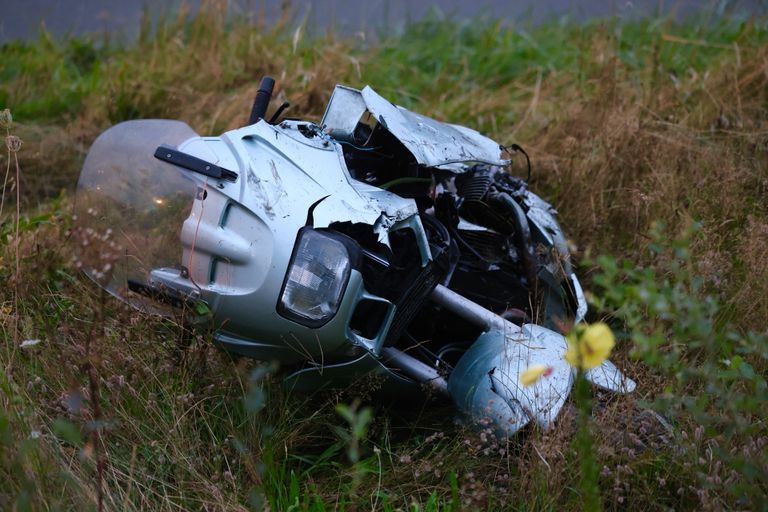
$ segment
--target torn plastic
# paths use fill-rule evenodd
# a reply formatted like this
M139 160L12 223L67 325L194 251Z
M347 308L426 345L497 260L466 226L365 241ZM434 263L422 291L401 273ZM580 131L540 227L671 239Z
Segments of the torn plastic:
M429 167L448 169L461 173L466 167L459 165L469 162L475 162L501 166L509 165L510 161L501 158L502 147L498 143L474 130L458 125L442 123L391 103L367 86L360 91L342 86L337 86L333 94L321 123L324 130L339 140L351 140L355 128L362 115L367 111L373 115L377 121L407 147L419 164Z
M449 390L458 407L475 422L492 424L497 432L505 436L511 435L533 420L543 427L547 427L553 422L569 395L573 381L572 369L563 358L567 348L567 343L562 335L537 325L527 324L520 329L494 328L481 335L463 356L453 371L449 380ZM548 376L527 387L520 384L520 374L532 365L543 365L551 369Z

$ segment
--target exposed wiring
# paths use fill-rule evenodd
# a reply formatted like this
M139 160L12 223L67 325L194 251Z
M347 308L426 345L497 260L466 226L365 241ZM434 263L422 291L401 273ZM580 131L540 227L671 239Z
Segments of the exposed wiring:
M530 182L531 178L531 166L530 159L526 151L522 147L514 143L508 146L503 146L503 149L508 151L510 150L521 153L525 156L527 164L527 182Z
M435 366L436 363L446 366L449 371L453 371L453 366L429 349L424 346L424 342L420 342L411 334L407 331L404 331L404 335L408 338L411 343L413 343L412 348L414 348L420 353L422 357L426 358L425 362L422 358L422 362Z
M490 269L491 262L481 255L467 242L460 236L455 228L450 227L449 229L451 233L454 240L456 240L468 250L480 261L486 264Z
M441 284L447 286L450 282L461 256L460 251L456 242L451 236L449 230L442 222L432 215L424 214L420 216L423 223L437 231L443 242L448 255L448 267L446 275ZM442 252L438 255L432 255L437 261Z
M373 151L379 149L379 147L368 148L360 147L356 145L346 141L342 141L334 138L330 135L324 132L318 128L317 132L317 136L323 140L330 142L348 146L360 151Z

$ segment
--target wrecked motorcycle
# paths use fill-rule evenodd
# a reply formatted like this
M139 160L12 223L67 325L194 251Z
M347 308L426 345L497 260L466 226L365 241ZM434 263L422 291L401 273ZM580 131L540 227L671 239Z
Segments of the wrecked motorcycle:
M324 386L343 386L375 374L385 378L384 388L396 394L427 389L448 396L469 419L492 424L502 435L510 435L532 421L547 426L566 402L575 374L563 358L568 346L563 330L584 319L588 306L568 256L570 251L552 206L528 189L528 182L509 173L516 146L505 147L469 128L437 121L392 104L367 86L361 90L337 85L320 123L281 117L284 105L268 121L265 117L275 81L267 77L261 82L248 125L216 137L199 136L183 121L141 120L122 122L101 134L89 151L79 179L75 211L79 228L90 236L80 247L85 272L111 293L141 310L164 314L177 310L210 319L214 342L230 352L280 364L285 373L285 385L294 390L315 390ZM585 374L597 386L617 392L631 392L635 384L607 361ZM536 364L549 366L550 375L527 387L520 385L520 372Z

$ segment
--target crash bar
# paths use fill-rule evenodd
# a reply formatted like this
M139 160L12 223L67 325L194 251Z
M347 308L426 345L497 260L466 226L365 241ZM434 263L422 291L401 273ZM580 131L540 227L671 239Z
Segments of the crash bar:
M448 389L446 380L435 369L413 357L393 347L383 347L380 353L382 362L400 370L404 375L417 381L418 382L427 384L440 393L448 396Z
M498 315L442 285L438 284L430 295L431 299L436 303L473 324L483 327L486 331L493 328L504 329L511 329L518 332L521 328L507 321Z

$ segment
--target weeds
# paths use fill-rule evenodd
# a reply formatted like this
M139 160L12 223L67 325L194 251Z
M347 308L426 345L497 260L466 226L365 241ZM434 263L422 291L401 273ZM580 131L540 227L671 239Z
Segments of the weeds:
M646 365L665 377L666 388L651 402L654 408L675 421L681 438L677 444L682 471L697 467L698 485L680 489L683 493L696 492L703 501L720 508L731 500L741 506L750 504L765 505L768 446L768 431L762 420L768 413L766 401L761 399L768 391L764 371L768 354L768 337L763 333L743 331L726 319L720 318L720 305L714 296L700 293L704 282L695 272L689 248L700 227L694 225L670 244L661 227L656 225L649 248L654 258L669 259L666 275L657 276L652 268L638 268L628 262L622 265L607 256L600 259L601 273L594 279L599 292L598 304L614 313L626 326L626 336L634 341L633 356L644 361Z
M97 508L101 496L105 509L194 509L349 510L581 509L577 411L565 408L553 430L531 429L506 442L452 425L452 410L437 404L422 408L389 407L372 398L355 406L355 392L291 396L271 373L213 349L206 333L193 334L184 346L178 344L181 323L144 316L96 293L72 259L71 192L86 150L98 133L115 122L136 117L179 118L208 135L244 124L260 75L277 76L277 101L290 100L292 116L318 119L335 83L370 84L390 99L429 115L478 128L504 143L521 143L533 160L532 188L558 206L594 303L622 335L613 358L639 384L634 398L593 397L593 441L592 485L603 508L764 508L766 491L766 365L768 184L768 28L764 19L679 25L666 20L550 25L530 29L430 19L370 46L332 34L316 39L296 36L285 18L272 27L255 27L209 5L197 17L168 19L127 45L81 39L55 41L44 33L33 43L11 43L0 48L0 107L14 110L12 132L26 143L10 145L1 157L7 174L0 217L0 268L2 331L0 420L0 509ZM667 415L675 427L671 434L645 406ZM41 340L22 349L22 340ZM366 382L354 392L376 387Z

